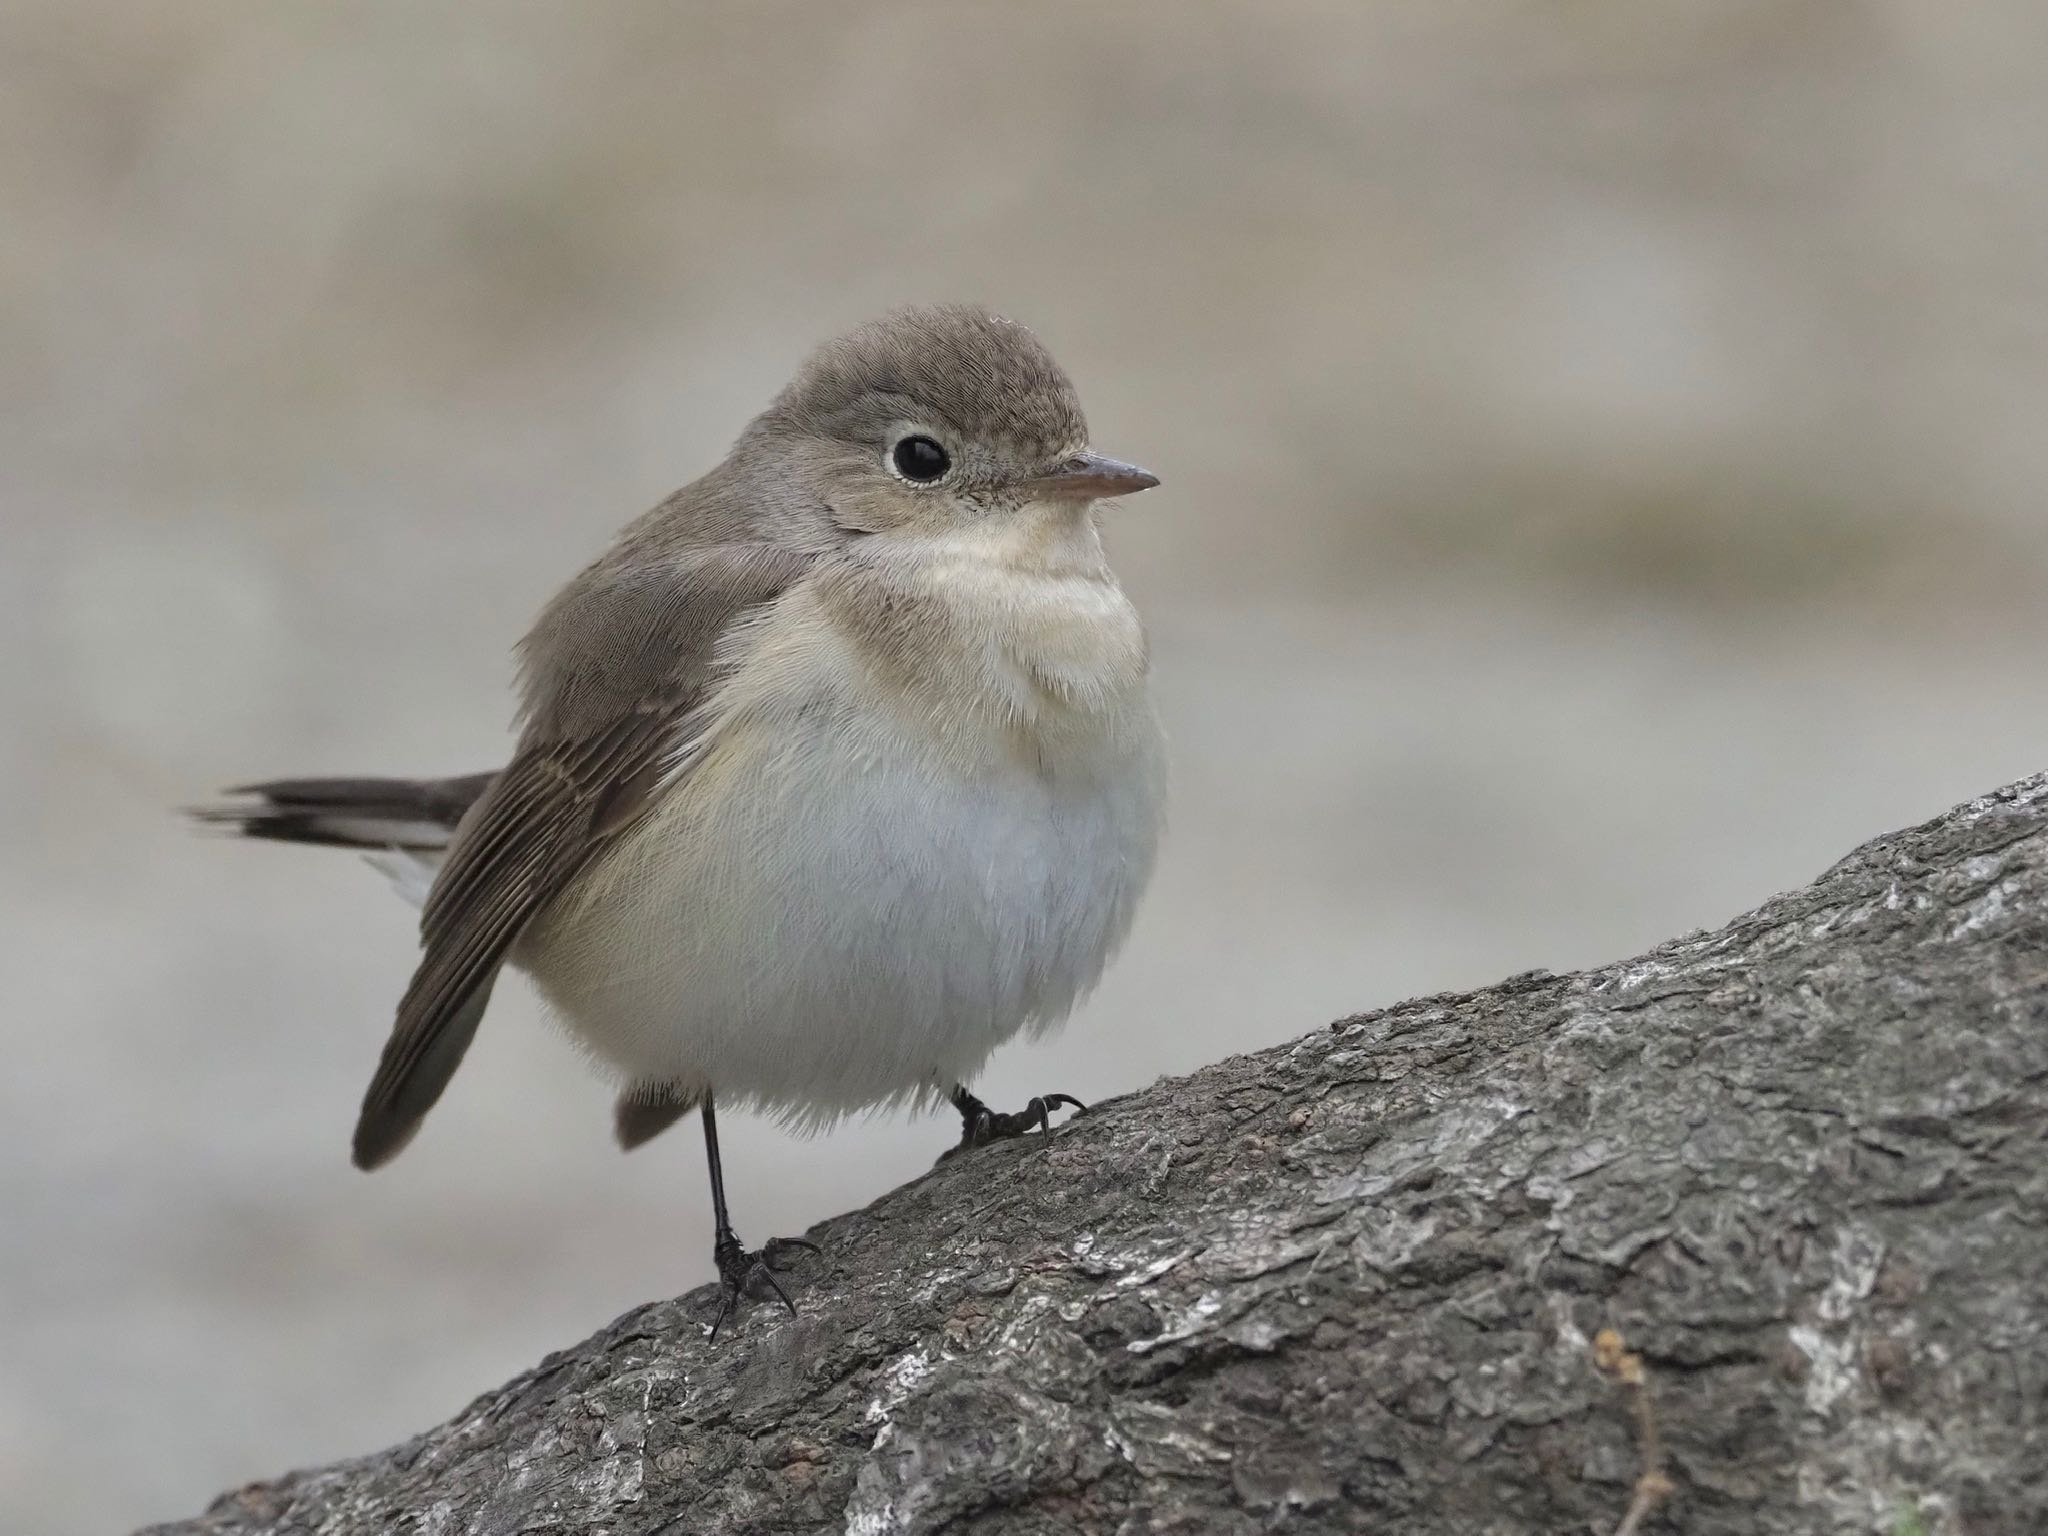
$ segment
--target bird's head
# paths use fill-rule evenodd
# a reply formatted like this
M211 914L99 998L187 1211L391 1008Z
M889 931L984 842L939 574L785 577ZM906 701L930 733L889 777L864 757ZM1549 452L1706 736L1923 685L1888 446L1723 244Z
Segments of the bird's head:
M902 309L822 345L752 429L794 457L839 526L857 534L936 534L1011 516L1028 507L1081 517L1099 499L1127 494L1159 484L1149 471L1089 451L1086 423L1072 383L1038 338L1022 326L974 306L946 305Z

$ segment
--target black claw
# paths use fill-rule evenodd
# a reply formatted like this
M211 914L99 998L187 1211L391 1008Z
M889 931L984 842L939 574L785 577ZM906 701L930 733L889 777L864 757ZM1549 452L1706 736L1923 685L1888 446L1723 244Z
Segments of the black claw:
M797 1314L793 1303L777 1277L777 1272L764 1262L759 1267L759 1273L780 1300L791 1317Z
M964 1088L954 1090L952 1100L964 1119L962 1135L958 1144L941 1158L998 1140L1019 1137L1035 1129L1046 1136L1051 1133L1051 1110L1065 1106L1083 1112L1087 1106L1075 1097L1062 1093L1033 1096L1021 1111L1014 1113L994 1112Z
M743 1297L749 1295L756 1283L764 1283L793 1317L797 1309L778 1278L783 1271L775 1260L784 1250L797 1249L816 1254L821 1252L817 1245L803 1239L773 1238L758 1252L747 1251L735 1234L729 1231L719 1237L714 1251L723 1291L720 1308L710 1333L710 1341L715 1342L721 1328Z

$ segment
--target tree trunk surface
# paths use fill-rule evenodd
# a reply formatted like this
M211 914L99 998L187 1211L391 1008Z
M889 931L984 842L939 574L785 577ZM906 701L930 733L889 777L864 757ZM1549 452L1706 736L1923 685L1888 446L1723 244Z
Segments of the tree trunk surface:
M393 1450L224 1494L204 1516L156 1533L341 1533L1066 1532L1844 1532L1913 1535L2048 1532L2048 774L1864 846L1805 888L1632 960L1565 976L1533 971L1479 992L1418 998L1097 1106L1051 1136L974 1151L811 1233L824 1255L792 1261L796 1317L757 1302L708 1342L716 1289L644 1306Z

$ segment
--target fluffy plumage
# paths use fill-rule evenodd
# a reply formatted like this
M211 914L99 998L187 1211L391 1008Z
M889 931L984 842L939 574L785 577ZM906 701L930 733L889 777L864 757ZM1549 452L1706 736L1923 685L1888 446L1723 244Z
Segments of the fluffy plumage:
M1151 867L1163 802L1163 750L1146 691L1145 635L1104 557L1090 495L1152 483L1140 473L1081 459L1087 430L1070 382L1032 334L983 310L950 306L898 312L822 347L713 471L643 516L550 603L522 645L522 735L501 773L458 781L286 781L254 788L259 803L221 814L254 835L400 849L395 876L440 860L422 912L422 957L363 1105L354 1156L372 1167L403 1147L454 1071L506 961L528 971L568 1031L621 1078L620 1140L645 1140L710 1092L814 1125L861 1106L921 1097L966 1080L1004 1038L1061 1021L1122 940ZM891 445L910 432L942 442L950 465L939 483L913 483L891 468Z

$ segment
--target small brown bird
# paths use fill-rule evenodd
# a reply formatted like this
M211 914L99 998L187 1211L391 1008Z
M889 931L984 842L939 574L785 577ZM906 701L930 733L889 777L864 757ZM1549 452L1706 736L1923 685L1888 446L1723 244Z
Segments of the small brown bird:
M994 1114L964 1087L999 1043L1059 1025L1123 940L1152 866L1163 811L1163 742L1147 693L1146 636L1103 554L1096 503L1158 484L1150 473L1092 452L1073 385L1029 330L975 307L904 309L824 345L712 471L645 514L550 603L523 642L519 746L505 769L459 779L296 779L247 787L243 802L201 813L253 836L367 849L423 905L421 958L360 1111L353 1160L374 1169L404 1148L460 1063L505 964L527 972L568 1031L621 1080L616 1135L630 1149L697 1108L705 1129L725 1315L753 1281L774 1281L781 1240L754 1254L735 1236L726 1207L713 1104L739 1102L815 1127L857 1108L949 1097L963 1117L963 1146L1044 1126L1067 1095L1035 1097L1019 1114Z

